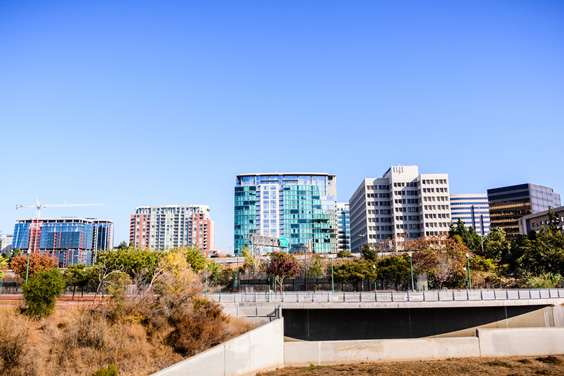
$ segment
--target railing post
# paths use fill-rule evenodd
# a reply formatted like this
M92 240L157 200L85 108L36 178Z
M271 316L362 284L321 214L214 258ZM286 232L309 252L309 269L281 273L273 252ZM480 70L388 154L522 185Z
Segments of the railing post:
M484 300L483 297L483 291L481 288L480 293L480 300L484 301L482 300Z

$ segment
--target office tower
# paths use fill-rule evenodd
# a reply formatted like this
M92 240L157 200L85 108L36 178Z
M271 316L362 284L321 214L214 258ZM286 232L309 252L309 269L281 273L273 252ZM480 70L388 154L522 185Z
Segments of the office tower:
M336 176L324 173L260 173L256 174L241 174L236 177L234 212L235 217L234 234L234 250L237 255L245 247L251 247L251 235L255 234L277 238L286 238L289 243L289 250L294 252L304 250L310 239L312 243L313 252L320 253L333 253L337 251L335 212L336 206Z
M337 203L336 211L337 225L337 251L351 251L350 236L350 218L349 203Z
M368 178L363 180L349 201L351 221L351 244L353 252L359 252L366 243L374 244L389 240L388 245L401 248L405 239L415 239L426 236L444 235L448 233L450 221L449 187L447 174L419 174L417 166L391 166L381 178Z
M130 226L130 243L139 248L146 248L164 250L177 247L185 246L198 248L206 254L215 248L215 225L210 216L210 208L206 205L190 205L186 206L174 205L167 205L163 206L142 206L136 208L136 213L131 215Z
M18 248L24 252L40 253L55 259L59 267L65 267L69 265L82 263L89 264L93 262L97 251L111 249L113 245L113 222L108 220L101 220L89 218L42 218L38 219L18 219L14 229L13 248Z
M521 235L528 235L532 231L538 232L545 228L549 227L551 224L551 219L549 214L549 210L545 210L534 214L530 214L523 217L519 218L518 222L519 224L519 231ZM553 220L555 228L559 230L560 232L564 232L564 206L552 208L555 216Z
M451 215L451 219L455 226L460 218L465 224L465 226L468 230L471 226L479 235L484 236L488 234L490 230L490 215L487 194L457 194L453 195L450 195Z
M526 215L538 213L549 209L549 207L561 207L560 194L554 193L553 189L533 184L523 184L492 189L487 189L491 224L492 229L498 227L504 229L508 240L515 240L519 234L519 226L518 219Z

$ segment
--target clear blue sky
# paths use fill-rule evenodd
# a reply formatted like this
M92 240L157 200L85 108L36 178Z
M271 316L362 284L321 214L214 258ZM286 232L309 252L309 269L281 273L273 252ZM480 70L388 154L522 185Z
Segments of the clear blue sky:
M347 201L364 177L379 177L392 164L418 164L422 173L449 173L452 193L485 193L488 188L527 182L548 186L563 194L562 145L564 133L564 1L555 1L205 1L0 1L0 125L1 133L0 231L12 233L16 218L31 217L33 209L14 210L17 203L32 204L38 196L44 204L106 202L106 207L45 209L42 216L93 216L115 220L115 244L128 239L129 218L136 206L170 204L208 204L216 224L216 246L223 251L232 251L233 221L233 188L236 174L247 172L317 171L337 174L339 201Z

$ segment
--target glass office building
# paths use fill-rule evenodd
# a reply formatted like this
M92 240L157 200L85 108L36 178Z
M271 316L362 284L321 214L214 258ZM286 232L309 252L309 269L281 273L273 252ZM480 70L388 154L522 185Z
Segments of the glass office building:
M471 226L479 235L484 236L490 232L490 214L487 194L457 194L455 195L450 195L451 217L452 222L456 225L460 218L463 222L468 230Z
M499 227L504 229L509 240L514 240L519 234L519 218L546 210L550 207L557 207L561 206L560 195L556 193L550 188L532 184L522 184L512 186L497 188L488 190L488 198L491 222L491 228Z
M308 245L308 240L312 242L313 251L317 253L333 253L337 252L336 217L336 175L321 173L266 173L264 174L243 174L237 176L236 181L234 203L234 251L238 255L244 247L251 247L250 237L254 234L277 238L286 238L289 242L289 249L294 252L302 250Z
M55 259L59 267L64 267L74 264L92 264L96 251L111 249L113 240L113 222L88 218L58 218L56 219L26 219L18 220L15 226L13 247L21 249L24 253L29 251L46 255Z
M337 216L337 251L351 251L350 234L350 212L348 203L337 203L336 218Z

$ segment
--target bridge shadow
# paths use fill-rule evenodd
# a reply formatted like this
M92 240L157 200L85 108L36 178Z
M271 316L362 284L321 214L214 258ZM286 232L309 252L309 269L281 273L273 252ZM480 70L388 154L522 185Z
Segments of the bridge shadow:
M547 305L527 306L443 308L361 309L283 309L285 336L308 341L418 338L425 337L462 337L475 336L475 328L540 327L554 326L551 320L552 307Z

